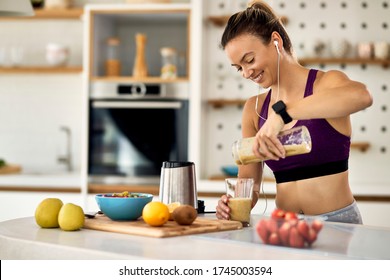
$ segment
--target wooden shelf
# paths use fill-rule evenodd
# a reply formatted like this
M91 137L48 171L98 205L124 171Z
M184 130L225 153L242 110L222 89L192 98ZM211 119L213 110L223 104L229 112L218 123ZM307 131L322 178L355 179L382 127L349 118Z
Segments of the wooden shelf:
M233 106L237 105L238 106L242 106L245 104L246 100L242 99L210 99L206 101L208 104L213 106L215 108L221 108L225 106Z
M80 66L63 66L59 67L47 66L23 66L19 67L0 67L0 73L3 74L60 74L65 73L63 74L81 73L82 71L82 67Z
M300 59L299 60L300 64L304 65L317 64L366 64L381 65L385 68L387 68L390 64L390 59L373 59L351 58L302 58Z
M50 19L80 19L84 12L83 8L78 8L60 9L62 8L54 9L46 9L44 8L40 9L34 9L35 16L15 17L5 17L1 18L1 21L18 20L18 21L23 20L32 20L45 19L43 20Z
M355 141L357 142L352 142L351 145L351 149L357 149L363 152L364 152L370 147L370 143L369 142L359 141Z
M155 77L135 78L131 76L120 76L118 77L91 77L90 81L95 82L125 82L123 83L129 82L127 83L132 82L132 83L136 82L148 84L153 83L161 83L159 84L168 83L172 83L189 82L189 78L187 77L181 77L173 79L164 79L160 77L157 76Z
M223 15L219 16L210 16L207 18L209 22L210 22L216 26L218 27L222 27L226 25L231 15ZM287 25L288 21L288 18L282 15L281 20L284 25Z

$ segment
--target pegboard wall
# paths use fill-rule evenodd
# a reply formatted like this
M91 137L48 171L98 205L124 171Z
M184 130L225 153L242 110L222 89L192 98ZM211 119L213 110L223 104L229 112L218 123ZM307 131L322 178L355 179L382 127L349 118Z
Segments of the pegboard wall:
M338 56L343 46L348 42L349 48L344 57L352 58L357 56L357 47L359 43L367 43L385 42L390 44L390 1L378 0L367 1L351 0L338 1L302 0L267 1L279 16L286 16L288 20L286 27L292 41L295 53L298 58L315 57L333 57ZM315 68L325 71L333 69L343 71L352 79L365 83L373 96L374 104L369 108L351 116L353 129L352 142L358 142L362 141L370 143L370 147L364 152L355 149L351 149L350 164L350 180L352 184L385 184L390 186L390 126L389 122L390 106L390 68L379 64L319 63L305 66L309 68ZM242 78L230 64L224 52L219 47L219 42L224 28L215 26L206 19L210 16L229 15L246 8L248 1L232 0L204 1L204 54L204 91L202 96L205 101L211 99L245 99L262 91L257 85ZM221 174L221 166L234 164L231 155L231 146L234 140L241 137L241 120L242 106L226 106L218 109L208 105L205 111L203 133L207 154L203 155L204 168L202 177L210 177L217 174ZM320 53L314 51L320 43L324 50ZM271 172L266 170L267 175L272 176Z

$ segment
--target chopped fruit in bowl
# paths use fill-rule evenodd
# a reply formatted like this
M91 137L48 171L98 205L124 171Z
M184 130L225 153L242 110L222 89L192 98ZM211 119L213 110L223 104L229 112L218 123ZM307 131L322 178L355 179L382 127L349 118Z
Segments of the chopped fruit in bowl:
M275 209L272 213L270 218L262 218L256 225L256 231L263 243L273 245L285 246L297 248L302 248L311 246L317 239L318 235L322 229L323 225L322 220L314 218L306 219L299 219L297 214L293 212L286 212L280 209Z

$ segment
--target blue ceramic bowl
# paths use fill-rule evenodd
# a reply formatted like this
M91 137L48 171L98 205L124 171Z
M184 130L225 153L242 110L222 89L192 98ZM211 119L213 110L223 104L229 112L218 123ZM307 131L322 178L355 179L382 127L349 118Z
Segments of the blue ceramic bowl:
M95 197L97 203L101 211L112 220L136 220L142 216L142 212L144 207L147 203L151 202L153 198L153 194L141 193L129 193L139 197L116 197L111 193L106 194L97 194Z
M228 176L237 176L238 174L238 166L234 165L230 165L228 166L223 166L222 169L223 173Z

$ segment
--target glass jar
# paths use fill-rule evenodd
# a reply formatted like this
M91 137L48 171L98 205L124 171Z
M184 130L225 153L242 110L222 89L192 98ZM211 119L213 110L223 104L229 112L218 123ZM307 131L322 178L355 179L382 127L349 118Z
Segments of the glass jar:
M311 138L310 134L306 126L300 126L288 130L282 131L278 136L278 138L284 147L286 152L286 157L296 155L305 154L310 152L312 147ZM252 150L253 144L255 140L255 137L251 137L249 138L245 138L235 141L232 146L232 154L236 164L239 165L243 165L251 163L261 162L262 160L255 155Z
M160 50L162 61L161 74L161 78L168 79L176 78L177 76L177 53L176 49L167 47L165 47Z
M121 64L119 58L119 49L120 41L117 37L112 37L107 39L107 55L106 59L105 68L106 76L119 76L120 74L121 68Z

